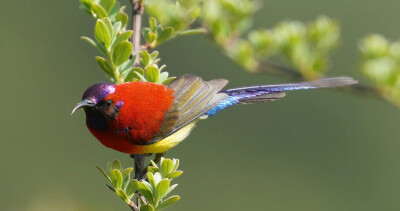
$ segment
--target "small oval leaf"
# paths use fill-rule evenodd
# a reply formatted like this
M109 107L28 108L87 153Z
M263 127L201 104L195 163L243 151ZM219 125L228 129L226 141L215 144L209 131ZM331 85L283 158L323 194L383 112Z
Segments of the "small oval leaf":
M133 198L132 197L134 194L138 189L138 181L136 179L132 179L134 180L131 180L128 184L126 188L126 193L129 198Z
M114 7L115 1L116 0L100 0L100 2L99 2L102 7L108 12L110 12L113 7Z
M121 65L123 63L128 60L131 54L132 50L132 45L130 42L126 41L122 41L115 46L113 50L112 55L113 64L117 66Z
M161 170L161 175L165 178L170 174L174 166L173 167L173 163L172 160L168 159L164 159L163 163L162 161Z
M104 169L99 166L95 166L103 175L103 176L107 178L107 180L111 182L111 179L110 178L104 170Z
M122 22L121 23L121 27L125 27L128 22L129 17L128 16L127 14L120 12L116 15L116 21Z
M119 170L115 169L113 169L110 173L111 182L115 188L116 189L121 189L123 181L123 177L121 172Z
M107 168L110 173L112 171L110 170L116 169L120 170L122 169L122 165L119 160L115 160L113 161L108 163L108 167Z
M165 209L174 204L179 200L180 200L180 197L176 195L172 196L167 199L160 204L157 208L157 210L161 210L160 211Z
M160 181L157 185L155 193L156 195L156 199L157 201L163 198L167 192L170 185L170 180L168 179L164 179Z
M140 192L146 199L147 200L152 203L154 200L153 193L149 187L145 184L143 182L139 182L138 184L138 188Z
M158 70L159 69L153 66L148 66L145 72L145 74L147 81L157 83L159 79L159 74L160 74Z
M140 211L154 211L154 208L150 205L143 205L140 207Z
M157 42L157 44L160 44L166 41L173 36L174 32L174 29L172 27L168 27L164 29L163 29L158 37Z
M108 75L113 78L116 78L114 73L112 69L104 58L97 56L96 57L95 56L96 60L96 61L101 69Z
M93 17L99 19L103 18L108 16L108 14L106 10L101 6L97 4L93 3L91 5L91 12Z
M95 28L95 37L97 41L105 46L105 48L108 48L110 44L111 40L111 36L108 30L106 25L102 20L98 20L96 23Z
M130 200L124 191L120 190L116 190L115 192L119 198L120 198L125 201L125 202L129 204L131 202Z

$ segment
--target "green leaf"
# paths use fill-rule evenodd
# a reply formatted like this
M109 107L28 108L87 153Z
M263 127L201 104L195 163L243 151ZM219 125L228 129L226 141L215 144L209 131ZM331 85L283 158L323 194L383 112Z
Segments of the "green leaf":
M147 176L148 181L153 188L154 190L156 188L157 184L156 184L152 173L149 172L148 171Z
M149 205L143 205L140 207L140 211L154 211L154 210L153 206Z
M97 56L95 58L97 63L104 72L108 75L113 78L116 78L114 71L112 69L105 59L101 57Z
M150 56L152 60L155 60L159 54L158 51L153 51Z
M187 30L179 32L179 35L192 35L199 34L203 34L207 32L207 30L203 28L198 28L200 29L195 29Z
M149 20L149 24L151 31L155 32L157 27L157 22L155 18L154 17L150 17Z
M113 33L114 31L113 37L117 37L116 36L120 30L121 28L121 22L116 22L115 24L114 22L113 29Z
M129 18L127 14L120 12L118 13L117 13L116 17L116 21L122 22L121 23L121 27L125 27L127 25L128 21Z
M111 38L111 40L113 40L115 36L113 35L115 34L112 22L111 21L108 17L103 18L102 20L105 24L109 33L109 34Z
M168 72L162 72L161 74L160 72L159 78L158 82L159 80L159 83L161 83L167 79L168 77Z
M177 184L173 184L175 185L170 186L165 194L166 195L167 195L179 185Z
M176 171L178 168L180 163L179 159L173 159L173 163L174 167L173 167L172 171Z
M101 20L97 20L95 27L95 37L98 42L104 45L107 50L109 46L111 41L111 35L108 30L106 24Z
M140 54L140 61L143 67L145 67L149 65L150 63L150 54L146 51L141 51Z
M156 195L156 199L157 201L163 198L167 192L170 185L170 180L168 179L164 179L162 180L157 184L155 193Z
M176 178L182 175L183 171L176 171L174 172L173 172L169 174L168 174L167 178L172 179Z
M133 170L133 168L131 167L127 168L122 172L123 179L123 182L122 189L126 189L125 188L128 184L130 179L130 175Z
M137 67L133 68L133 70L134 71L142 75L144 75L144 70L140 67Z
M151 192L154 193L155 191L155 187L154 187L148 182L144 180L140 182L146 185L146 186L150 188Z
M127 61L120 65L119 68L120 73L122 73L131 68L132 68L134 61L134 59L131 59Z
M158 37L157 42L157 44L160 44L164 42L173 36L174 32L174 29L172 27L168 27L164 29L163 29Z
M90 11L92 3L90 0L80 0L81 6L82 6L81 9L82 9L90 14L92 13Z
M105 184L106 188L110 190L115 193L116 192L114 188L107 184L106 185Z
M121 189L123 181L123 177L121 172L119 171L121 170L113 169L110 173L111 182L115 188L116 189Z
M91 45L97 48L99 51L105 55L106 53L106 51L103 46L98 43L90 38L88 37L82 36L81 39L87 42Z
M142 35L145 39L147 42L148 33L152 32L151 31L151 29L146 27L144 28L142 28Z
M161 175L165 178L167 177L169 173L171 173L172 170L174 166L173 167L173 163L172 160L168 159L164 159L164 161L162 163L161 168L161 172L160 170Z
M162 179L163 179L160 173L158 172L157 171L154 175L154 180L157 185Z
M130 82L135 81L135 79L139 80L139 79L133 71L133 68L131 67L127 69L126 69L123 74L124 74L124 81L126 82Z
M147 82L147 79L141 74L135 71L133 71L136 75L141 81Z
M108 168L108 172L111 172L111 170L116 169L121 170L122 168L122 166L119 160L115 160L113 161L108 163L107 170Z
M156 163L152 160L150 160L150 161L152 165L152 167L159 169L158 168L158 167Z
M179 200L180 200L180 197L176 195L172 196L165 200L158 206L157 205L157 210L161 210L160 211L165 209L174 204Z
M110 12L113 7L114 7L115 1L116 0L100 0L100 2L99 2L102 7L108 12Z
M104 169L99 166L95 166L103 175L103 176L107 178L107 180L111 182L111 179L110 178L104 170Z
M129 204L131 202L130 200L124 191L120 190L116 190L115 192L119 198L120 198L125 201L125 202Z
M143 182L139 182L138 184L138 188L140 192L149 202L153 202L154 201L153 194L153 193L149 187L144 183Z
M157 35L153 32L149 32L147 33L147 37L146 39L147 43L151 45L152 44L156 41L157 37Z
M138 181L136 179L132 179L134 180L131 180L128 184L126 188L126 193L129 198L131 198L138 189Z
M107 11L102 7L100 5L93 3L92 2L91 8L91 12L93 17L99 19L101 19L107 17L108 15Z
M114 41L114 45L118 44L120 42L124 41L128 41L129 39L132 35L133 31L129 30L128 30L124 32L119 35L118 36L116 40Z
M112 8L108 13L109 13L109 16L111 20L115 20L116 15L120 8L120 4L119 2L115 2L114 6Z
M132 45L130 42L126 41L122 41L115 46L112 53L112 60L114 65L118 66L120 65L129 59L130 56L132 51Z
M162 82L162 84L167 85L168 84L176 78L177 77L171 77L167 79Z
M148 66L146 69L145 74L147 81L157 83L159 78L159 73L158 68L157 68L153 66Z

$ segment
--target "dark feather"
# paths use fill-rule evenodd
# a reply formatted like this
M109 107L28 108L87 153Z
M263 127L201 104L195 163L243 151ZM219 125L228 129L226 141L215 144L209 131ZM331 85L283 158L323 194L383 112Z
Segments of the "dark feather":
M180 129L199 118L212 108L227 98L229 96L224 93L217 93L229 82L224 79L217 79L206 82L201 79L200 77L192 75L185 75L172 81L167 87L175 91L175 100L170 110L165 114L163 123L159 131L148 144L154 143L171 135Z

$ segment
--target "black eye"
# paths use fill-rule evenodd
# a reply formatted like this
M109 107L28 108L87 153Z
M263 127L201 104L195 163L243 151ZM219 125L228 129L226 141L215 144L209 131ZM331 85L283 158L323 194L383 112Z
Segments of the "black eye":
M107 100L105 103L105 105L107 108L111 106L112 104L112 100Z

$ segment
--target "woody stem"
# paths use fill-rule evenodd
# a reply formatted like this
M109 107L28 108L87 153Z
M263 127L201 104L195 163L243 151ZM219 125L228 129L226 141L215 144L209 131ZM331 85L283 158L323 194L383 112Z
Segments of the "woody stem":
M132 56L136 56L133 66L138 66L139 62L139 53L141 46L141 31L142 17L144 10L144 0L131 0L132 8L132 29L133 33L131 38L132 46L133 46L132 51Z

